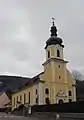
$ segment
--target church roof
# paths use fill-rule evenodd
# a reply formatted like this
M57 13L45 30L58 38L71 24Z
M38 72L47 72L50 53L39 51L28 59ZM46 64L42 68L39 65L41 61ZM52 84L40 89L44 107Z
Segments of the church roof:
M30 78L30 79L25 85L20 87L19 89L15 89L12 93L14 93L19 92L19 91L27 88L39 83L40 82L45 82L39 79L41 78L39 76L45 72L42 72L32 78Z

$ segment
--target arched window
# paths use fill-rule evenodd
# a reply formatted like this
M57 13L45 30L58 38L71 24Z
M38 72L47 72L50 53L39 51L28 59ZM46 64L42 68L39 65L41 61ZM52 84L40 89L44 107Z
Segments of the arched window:
M49 98L45 98L45 102L46 104L50 104L50 102Z
M14 98L14 108L15 106L15 96Z
M24 92L24 105L26 102L26 94Z
M22 95L20 95L20 103L22 100Z
M72 99L69 99L69 102L72 102Z
M30 96L30 91L28 94L28 99L29 105L31 100L30 98L32 98Z
M63 100L61 98L59 101L59 104L62 104L63 102Z
M47 87L45 90L45 94L49 94L49 89Z
M37 94L37 88L36 90L36 96Z
M61 51L57 50L57 57L60 57L60 52Z
M69 96L71 96L71 91L69 91Z
M18 101L18 95L17 97L17 103Z
M50 58L50 51L48 51L48 58Z
M38 96L36 99L36 105L38 102Z

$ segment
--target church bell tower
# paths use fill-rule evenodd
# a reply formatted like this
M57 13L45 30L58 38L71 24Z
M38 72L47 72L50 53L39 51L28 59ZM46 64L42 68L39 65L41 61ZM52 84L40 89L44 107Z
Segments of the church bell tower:
M63 50L64 48L63 42L61 38L59 37L58 37L57 33L57 29L55 25L54 19L53 17L53 21L50 32L51 32L49 39L46 42L46 47L45 45L46 55L46 60L43 64L44 68L44 74L43 76L45 83L44 89L49 89L50 93L48 97L49 97L51 103L58 103L63 102L74 101L76 100L75 87L73 86L75 83L71 75L71 74L66 67L66 63L67 65L68 61L64 60ZM69 93L70 91L72 95L69 95Z
M54 18L53 17L53 22L50 32L51 32L51 36L50 37L46 42L46 48L45 46L46 54L46 61L51 58L63 59L63 51L64 45L61 43L63 43L62 39L57 36L57 29L54 22Z
M51 81L58 82L67 83L66 78L66 71L65 73L66 69L66 63L69 62L64 60L63 51L64 46L63 43L62 39L59 37L58 37L57 33L57 29L55 25L54 18L53 19L53 20L50 32L51 32L50 36L48 40L47 39L45 48L46 52L46 60L44 64L43 62L44 69L46 76L49 75L51 75Z

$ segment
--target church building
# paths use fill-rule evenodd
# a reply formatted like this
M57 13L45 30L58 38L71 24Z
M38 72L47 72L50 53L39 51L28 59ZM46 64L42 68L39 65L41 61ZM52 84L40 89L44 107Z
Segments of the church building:
M17 105L17 103L20 103L25 104L27 103L31 105L39 104L37 105L48 104L56 104L60 103L71 102L76 101L76 94L75 81L72 77L71 73L69 71L66 67L66 63L67 65L68 61L64 60L63 51L64 47L62 39L57 35L57 29L55 25L54 20L50 31L51 33L50 37L46 42L45 50L46 52L46 61L42 64L44 68L44 71L41 73L40 73L32 78L30 78L30 79L26 85L12 93L12 109L14 109Z

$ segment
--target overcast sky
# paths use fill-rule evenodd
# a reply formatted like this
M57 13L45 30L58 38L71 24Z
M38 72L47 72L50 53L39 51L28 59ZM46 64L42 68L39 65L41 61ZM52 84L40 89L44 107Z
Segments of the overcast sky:
M37 74L43 70L42 64L45 60L45 48L44 50L46 40L49 38L50 32L50 27L52 23L52 17L55 17L56 20L55 20L58 31L58 36L62 37L65 46L64 51L64 53L65 59L69 61L68 65L67 66L70 71L74 69L78 70L83 73L84 71L84 19L84 0L0 0L0 74L16 75L21 76L26 76L31 77Z

